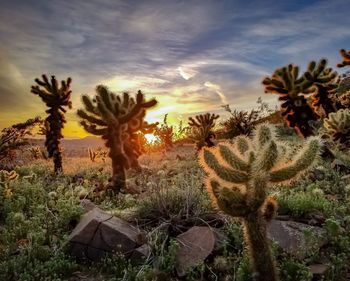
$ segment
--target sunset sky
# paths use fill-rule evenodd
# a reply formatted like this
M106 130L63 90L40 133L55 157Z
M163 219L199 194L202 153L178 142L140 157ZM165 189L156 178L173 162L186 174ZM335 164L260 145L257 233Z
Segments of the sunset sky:
M264 76L269 75L278 67L291 63L299 64L303 70L309 61L327 57L332 67L340 61L339 48L350 49L350 0L305 1L270 0L240 1L236 0L224 1L192 1L160 0L156 1L80 0L0 0L0 129L38 115L45 116L45 108L39 97L30 93L30 86L34 84L34 79L44 73L55 76L60 80L72 76L72 95L73 109L68 111L66 119L68 120L64 133L66 137L81 137L86 135L79 125L76 110L81 107L80 98L81 94L93 95L96 85L104 84L116 92L142 90L149 98L156 97L160 105L148 114L147 120L161 120L165 113L169 113L170 120L174 122L181 118L185 120L190 115L207 111L224 114L221 104L230 104L231 108L246 109L254 107L259 96L272 105L277 104L277 96L264 94L261 82Z

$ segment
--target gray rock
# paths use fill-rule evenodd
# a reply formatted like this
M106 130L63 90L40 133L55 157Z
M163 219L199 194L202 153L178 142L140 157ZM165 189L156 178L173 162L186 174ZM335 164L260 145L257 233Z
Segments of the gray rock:
M133 252L133 250L139 246L140 235L140 231L130 224L120 219L102 211L102 210L96 207L84 215L69 237L70 246L70 253L78 258L87 258L94 261L100 261L106 254L118 251L128 256Z
M83 208L85 212L88 212L95 208L97 206L92 202L90 201L92 200L86 199L82 199L80 203Z
M317 278L320 278L326 274L329 268L329 265L321 264L312 264L314 265L310 265L309 268L310 272Z
M215 247L216 243L216 235L212 229L208 227L202 226L196 226L191 228L186 232L181 234L176 238L180 246L176 258L176 269L179 276L184 276L189 269L199 264L205 260L213 251Z
M151 254L151 247L147 244L145 244L137 248L133 251L131 255L130 260L133 265L142 264Z
M305 224L292 221L284 221L272 220L268 225L268 235L269 239L277 243L282 250L294 256L299 259L302 259L307 256L317 251L318 252L320 248L327 243L326 231L319 227L311 226Z

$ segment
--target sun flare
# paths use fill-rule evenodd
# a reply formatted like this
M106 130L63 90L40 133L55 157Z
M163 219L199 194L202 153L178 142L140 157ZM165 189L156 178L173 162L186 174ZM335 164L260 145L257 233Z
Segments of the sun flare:
M158 138L153 134L146 134L144 135L146 139L148 144L152 144L158 141Z

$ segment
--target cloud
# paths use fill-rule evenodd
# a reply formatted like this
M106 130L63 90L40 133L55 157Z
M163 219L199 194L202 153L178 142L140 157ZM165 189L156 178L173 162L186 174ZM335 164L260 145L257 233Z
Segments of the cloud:
M181 76L186 80L188 80L194 77L198 72L188 67L183 66L179 66L181 67L178 67L178 70Z
M207 80L204 84L204 86L205 86L215 91L220 98L222 103L225 105L225 104L229 104L228 103L226 96L222 93L220 85L212 83L208 81Z

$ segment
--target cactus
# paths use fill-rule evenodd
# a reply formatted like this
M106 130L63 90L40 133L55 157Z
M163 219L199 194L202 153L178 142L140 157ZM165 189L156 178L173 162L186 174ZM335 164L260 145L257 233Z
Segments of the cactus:
M120 96L110 92L105 86L99 85L96 89L97 95L92 101L86 94L81 97L86 110L81 109L77 111L78 116L82 119L81 124L88 133L100 136L106 141L106 145L109 149L109 156L112 160L112 177L110 180L110 187L114 192L118 193L126 188L126 170L130 168L135 158L132 144L133 140L132 134L140 129L143 125L142 121L146 113L146 110L156 105L157 101L154 99L146 102L142 92L138 91L135 101L127 92Z
M350 51L344 50L346 49L341 49L340 52L341 57L342 55L343 60L342 62L337 64L337 67L341 68L342 67L350 65Z
M189 117L189 121L188 124L191 128L191 133L190 137L196 142L196 145L197 151L200 151L204 146L211 147L215 145L212 140L212 138L215 138L215 133L212 131L216 124L215 125L215 120L219 118L219 115L212 114L208 113L204 114L196 115L195 118Z
M283 102L281 105L282 111L282 115L288 126L295 128L298 133L304 137L310 136L313 132L312 128L309 124L309 121L315 121L318 117L314 112L302 93L307 91L313 84L312 79L307 79L306 77L312 78L311 74L307 76L305 74L299 77L299 67L292 64L276 70L271 77L266 77L262 82L265 87L265 93L274 93L280 95L279 100ZM310 62L308 71L311 72L316 70L318 72L324 65L320 62L316 67L315 62Z
M88 148L88 152L90 160L93 162L95 162L96 159L98 155L98 152L97 152L90 148Z
M10 186L10 183L16 180L19 176L15 171L11 171L9 172L5 170L0 170L0 185L4 197L9 197L13 194L12 193Z
M333 100L332 97L336 92L338 86L336 83L338 73L331 68L326 67L327 63L327 59L321 59L318 65L314 62L309 63L308 71L304 74L306 79L307 79L314 85L303 93L312 94L311 98L312 104L313 109L320 115L321 108L327 117L329 113L336 111L337 109L336 105Z
M334 142L338 144L340 149L342 149L349 148L350 144L350 109L341 109L336 112L330 114L328 118L324 119L324 127L326 130L327 134L333 141Z
M221 143L212 148L205 148L200 151L199 162L207 174L206 185L210 196L215 204L224 212L234 217L241 217L244 226L245 236L251 257L252 267L255 273L257 281L273 281L278 280L266 232L267 221L273 218L277 210L276 200L268 196L268 189L271 184L286 183L301 176L306 170L314 165L319 155L321 147L321 140L316 137L310 137L301 152L291 160L286 157L289 153L286 146L276 139L276 133L270 125L262 124L257 126L253 137L239 136L234 139L234 143Z
M67 81L62 80L60 89L58 83L54 75L51 77L51 81L49 81L46 75L42 75L42 81L37 78L35 81L39 86L32 86L31 91L34 94L39 96L49 109L45 112L49 114L46 119L45 128L46 137L45 146L46 146L49 158L53 158L55 173L62 173L62 156L60 144L60 139L63 138L62 130L66 121L64 115L66 111L65 107L71 108L72 106L70 99L71 95L70 85L72 80L68 77Z

